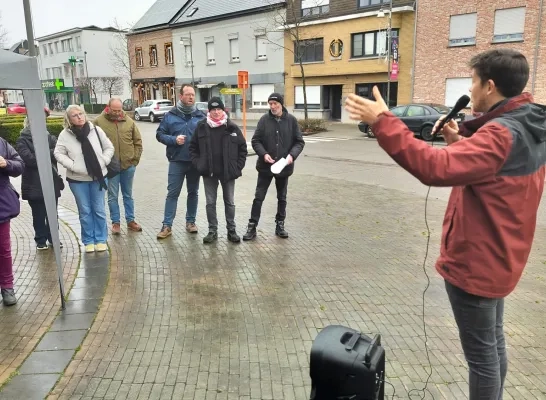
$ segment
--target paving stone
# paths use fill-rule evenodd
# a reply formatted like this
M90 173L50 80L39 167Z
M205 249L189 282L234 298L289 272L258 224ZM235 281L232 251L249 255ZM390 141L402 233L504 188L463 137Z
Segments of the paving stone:
M36 348L36 351L55 350L74 350L79 347L88 330L72 330L70 331L61 331L49 332L44 335L39 344Z
M25 361L19 371L22 374L38 374L59 373L63 372L71 359L73 354L73 350L57 350L55 351L34 351Z
M0 397L3 400L20 400L24 398L26 400L43 400L54 386L60 375L58 374L34 374L30 375L21 375L13 377L8 386L2 390Z

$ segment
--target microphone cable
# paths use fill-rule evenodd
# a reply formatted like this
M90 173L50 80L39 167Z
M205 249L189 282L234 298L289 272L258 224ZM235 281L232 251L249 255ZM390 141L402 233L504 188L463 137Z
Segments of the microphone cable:
M408 392L408 395L411 400L413 396L420 396L419 399L422 400L426 399L426 394L429 393L433 400L435 399L433 395L428 388L428 385L432 375L433 370L428 347L428 339L427 328L425 318L425 296L430 286L430 277L426 269L426 263L428 258L431 234L430 227L428 221L428 216L427 212L428 208L428 202L431 189L431 184L428 188L425 199L424 210L424 217L427 233L427 239L424 259L423 261L422 268L427 280L426 286L422 294L422 320L425 342L425 350L430 370L429 370L427 378L422 389L413 389ZM430 146L434 148L434 136Z

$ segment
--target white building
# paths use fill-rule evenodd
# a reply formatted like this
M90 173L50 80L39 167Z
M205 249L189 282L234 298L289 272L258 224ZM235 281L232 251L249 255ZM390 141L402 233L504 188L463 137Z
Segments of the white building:
M127 50L123 40L123 33L112 27L104 28L93 26L81 28L75 28L41 37L36 39L39 44L39 52L38 63L46 101L49 105L55 98L64 105L89 102L87 87L91 86L91 98L93 103L103 104L107 102L111 92L114 97L126 99L131 97L130 82L130 74L117 67L115 52L122 57L126 57ZM75 60L74 66L70 61Z
M206 101L213 96L221 96L233 115L241 117L242 95L221 94L221 89L237 88L237 70L248 70L250 87L247 91L246 104L249 119L259 119L268 109L267 97L273 92L284 94L284 32L266 32L266 28L271 26L277 15L283 15L285 4L283 0L271 0L267 2L260 0L251 0L243 2L224 2L220 8L216 3L206 0L197 0L186 5L170 23L173 37L176 85L195 82L197 90L196 96L198 101Z

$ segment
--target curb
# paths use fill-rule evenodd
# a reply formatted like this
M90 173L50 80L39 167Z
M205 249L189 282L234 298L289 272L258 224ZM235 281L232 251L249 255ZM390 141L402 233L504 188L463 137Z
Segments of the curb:
M99 253L88 255L82 252L82 247L80 242L80 261L77 274L71 287L65 294L66 298L66 309L60 311L46 333L42 336L34 349L16 371L16 375L2 387L0 396L3 400L36 399L45 399L55 386L78 351L95 319L97 314L108 283L110 259L109 252ZM59 205L58 211L59 219L69 227L75 234L80 231L80 227L78 214Z

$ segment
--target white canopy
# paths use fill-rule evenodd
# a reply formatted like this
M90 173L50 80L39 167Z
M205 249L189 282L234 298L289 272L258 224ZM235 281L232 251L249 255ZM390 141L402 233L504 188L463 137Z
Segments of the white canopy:
M56 201L53 180L53 174L49 148L42 96L42 90L36 58L17 54L4 50L0 50L0 89L22 90L33 139L40 178L50 228L53 242L60 288L62 308L65 306L64 291L58 223Z

